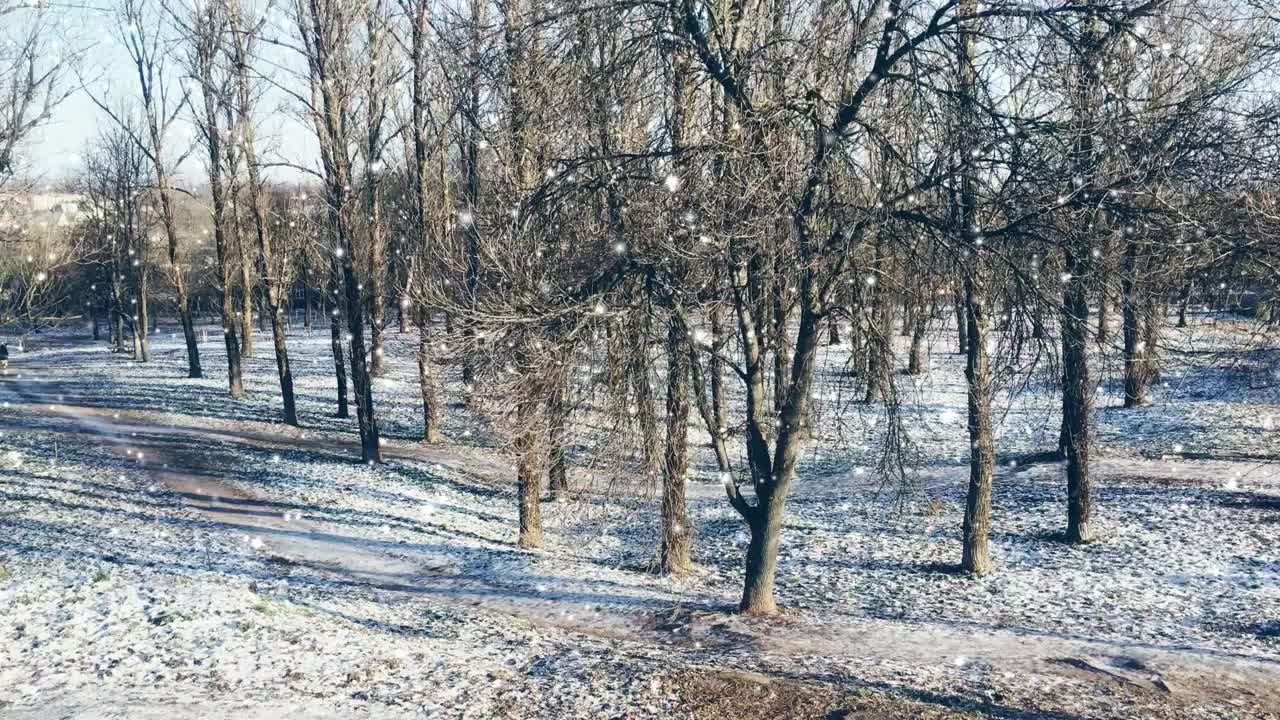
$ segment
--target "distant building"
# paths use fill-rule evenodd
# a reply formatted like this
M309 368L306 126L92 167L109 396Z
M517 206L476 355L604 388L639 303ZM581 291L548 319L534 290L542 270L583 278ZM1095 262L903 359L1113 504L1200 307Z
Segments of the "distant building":
M87 198L81 194L60 192L36 192L0 194L0 230L35 230L70 226L82 220L87 213Z

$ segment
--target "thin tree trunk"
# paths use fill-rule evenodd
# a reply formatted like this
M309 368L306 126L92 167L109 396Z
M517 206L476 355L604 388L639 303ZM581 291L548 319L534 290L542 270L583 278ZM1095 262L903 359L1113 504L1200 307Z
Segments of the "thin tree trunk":
M346 304L351 374L357 410L357 416L361 442L361 456L363 461L368 463L381 462L380 441L372 393L372 379L369 373L369 359L365 344L363 307L359 283L350 251L350 238L342 244L348 250L342 259L342 270Z
M633 394L635 415L641 432L642 454L646 475L652 481L660 471L661 455L656 406L650 371L650 361L648 349L649 324L647 313L643 318L626 323L623 340L627 348L626 368Z
M774 281L771 288L772 304L772 323L770 329L773 335L772 347L774 364L773 395L775 412L780 412L785 401L785 389L789 375L790 345L789 331L788 327L790 315L788 296L789 287L779 258L773 258L773 269Z
M424 419L423 442L434 444L440 442L442 438L440 427L440 412L435 381L431 370L428 326L429 322L429 313L420 309L417 314L419 331L419 339L417 353L417 359L419 374L419 387Z
M723 362L718 355L713 355L708 362L708 370L710 377L711 400L715 423L716 433L722 444L727 437L727 407L726 394L723 382ZM719 343L724 331L721 307L716 306L709 314L714 342Z
M293 379L288 354L284 311L277 303L269 302L269 310L272 320L272 330L273 342L282 397L284 420L289 425L298 426L299 422L296 409L296 401L293 384Z
M548 450L549 473L548 482L550 495L553 500L562 498L568 494L567 461L565 443L570 415L570 407L568 401L568 376L555 379L547 403L549 452Z
M1124 408L1133 408L1149 404L1149 393L1151 381L1147 359L1148 349L1145 342L1143 302L1138 285L1138 274L1137 239L1132 235L1127 235L1124 261L1124 276L1122 282L1122 308L1124 364Z
M232 211L230 219L232 232L235 238L240 257L240 299L242 310L240 317L241 349L242 358L252 358L254 353L253 330L253 298L254 284L252 276L252 268L251 253L243 236L240 210L237 191L231 190L231 203Z
M308 336L312 333L313 319L313 300L312 291L305 277L302 283L302 287L304 299L304 331Z
M385 374L384 346L384 330L386 323L386 309L385 305L386 285L385 236L379 225L381 221L381 203L375 199L370 210L372 219L370 231L373 237L371 244L371 320L370 324L371 346L371 358L370 371L373 376L379 377ZM372 190L372 194L376 197L378 191Z
M1087 354L1088 302L1087 288L1084 275L1085 261L1075 249L1066 249L1066 268L1069 278L1064 289L1062 327L1063 357L1063 439L1067 464L1068 514L1067 541L1076 544L1087 543L1093 539L1091 524L1091 482L1089 465L1091 452L1090 424L1091 420L1091 392Z
M725 440L726 433L724 428L717 419L717 415L708 398L706 382L704 378L701 362L697 357L692 357L690 364L690 370L694 387L693 393L699 412L710 437L710 445L715 455L718 469L722 474L731 472L731 466Z
M1110 338L1110 326L1111 300L1107 291L1104 277L1099 293L1099 313L1097 323L1097 341L1100 346L1105 346Z
M1189 277L1184 284L1180 292L1179 301L1179 308L1177 326L1179 328L1187 328L1187 315L1193 288L1194 281Z
M927 372L929 363L928 354L928 346L926 341L928 322L928 313L921 307L915 314L911 338L910 356L908 366L908 373L912 375L921 375Z
M978 239L977 199L973 169L966 165L961 180L960 207L960 228L967 242L970 261L963 280L964 308L967 331L966 346L967 422L970 445L970 472L963 529L962 570L975 575L984 575L991 570L989 542L992 485L995 457L992 434L991 401L992 389L986 344L990 320L987 313L991 298L985 286L983 248ZM974 136L976 95L976 37L969 22L962 26L962 53L959 59L961 94L961 151L966 159L978 142ZM976 0L966 0L963 12L971 15L976 9Z
M991 402L991 386L988 357L985 346L989 320L986 316L983 290L977 278L966 278L965 285L967 325L969 334L966 357L966 377L968 388L968 428L970 444L970 474L963 530L962 570L977 575L984 575L991 570L988 542L990 523L992 485L995 457L992 433Z
M143 339L138 331L138 323L135 315L129 324L129 328L131 335L133 349L132 358L135 361L142 361L144 356L143 343Z
M530 398L523 398L517 407L515 449L517 456L517 469L519 516L519 528L518 545L523 548L540 548L543 544L543 533L540 508L541 476L539 470L540 464L538 456L539 412L538 403Z
M688 381L690 370L690 358L684 332L676 317L669 320L667 343L667 361L666 442L663 467L663 476L661 544L659 552L660 570L665 574L684 574L692 569L691 552L692 534L687 511L686 490L688 467L688 444L687 439L689 412Z
M342 340L341 317L340 304L335 295L330 313L331 347L334 360L337 389L337 418L349 418L348 387Z
M961 286L957 286L953 295L953 302L957 326L958 348L957 353L963 355L967 354L969 337L967 321L967 313L964 306L964 298L963 291Z
M1043 305L1037 293L1030 298L1031 306L1032 331L1031 338L1039 340L1046 338L1044 318L1044 310Z
M149 324L149 306L147 274L144 269L143 274L142 289L140 294L139 311L139 319L137 325L137 331L141 338L141 351L140 360L143 362L150 362L150 351L148 330Z

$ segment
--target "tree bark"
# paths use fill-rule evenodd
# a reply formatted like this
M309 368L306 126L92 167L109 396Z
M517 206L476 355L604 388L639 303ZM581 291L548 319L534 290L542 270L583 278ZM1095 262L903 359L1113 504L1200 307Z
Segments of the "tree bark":
M1179 328L1187 328L1187 315L1193 288L1193 280L1188 278L1184 284L1180 292L1179 301L1179 308L1177 326Z
M736 294L740 331L747 363L748 421L747 452L757 499L756 505L751 505L739 494L734 482L725 483L731 502L745 520L751 533L745 564L744 592L738 608L745 614L770 615L777 613L774 584L786 494L795 478L795 462L807 432L808 407L819 336L819 318L810 307L812 289L806 286L802 290L801 311L793 358L791 381L778 428L774 454L770 457L764 424L768 421L764 409L764 376L757 336L751 330L751 314L739 290Z
M417 361L419 374L419 387L424 419L423 442L431 444L439 443L442 439L440 427L440 409L437 400L438 393L433 375L431 371L428 328L429 314L424 310L419 310L417 316L419 332L418 339Z
M548 454L549 470L548 484L551 498L555 500L567 496L569 489L565 444L570 416L570 407L568 401L568 376L554 379L547 403L549 453Z
M199 55L195 70L199 77L204 111L202 132L205 140L212 207L212 219L218 275L218 286L224 344L228 367L228 390L233 398L242 397L244 390L242 372L242 348L237 335L231 280L232 259L228 242L228 221L238 233L238 226L232 190L224 183L224 171L235 173L233 142L223 147L226 130L219 119L220 111L231 112L224 97L220 95L213 76L215 59L207 38L201 37L199 41ZM228 200L232 200L232 206L228 209Z
M250 358L254 355L253 325L254 295L254 283L252 275L252 267L251 252L243 238L243 234L238 228L236 232L237 243L241 248L241 303L243 307L243 312L240 318L241 322L241 335L243 339L241 350L243 357ZM239 226L239 215L237 211L235 225Z
M708 398L706 381L704 377L701 362L697 357L692 357L690 364L690 371L692 376L693 392L699 412L710 437L710 444L715 456L718 469L722 474L731 472L731 467L725 441L727 433L720 421L716 412Z
M967 241L969 265L963 279L965 322L967 328L966 363L968 433L970 442L970 472L963 526L962 570L980 576L990 572L989 539L992 486L995 458L992 434L991 401L992 389L986 343L990 320L988 310L991 300L985 284L985 262L980 237L976 187L973 168L966 162L961 179L959 218L961 234ZM961 157L969 158L977 144L975 136L976 90L976 37L969 21L962 26L962 51L959 59L961 95ZM976 0L965 0L964 11L970 15L976 8Z
M1105 346L1110 338L1110 320L1111 302L1104 279L1099 289L1099 313L1097 321L1097 341L1100 346Z
M1132 408L1148 405L1151 379L1144 325L1144 302L1140 295L1137 239L1131 234L1126 236L1126 248L1124 260L1124 276L1122 282L1122 308L1124 364L1124 408Z
M243 147L248 180L249 201L256 241L256 262L263 284L263 295L271 321L272 336L285 423L295 426L299 425L292 374L287 345L286 310L289 304L289 291L282 277L276 277L276 268L286 268L286 263L278 262L274 256L266 206L266 193L259 170L251 112L252 104L247 65L247 37L233 31L232 40L236 73L239 122L236 133ZM247 272L250 262L249 253L244 253L245 270L244 281L247 285L253 281ZM251 332L246 338L246 344L251 345Z
M688 466L688 443L687 439L689 414L688 381L690 370L690 353L682 326L673 315L668 324L667 349L666 439L663 466L663 486L661 512L661 543L659 551L660 570L665 574L685 574L692 569L691 552L692 534L687 510L686 493Z
M340 305L335 294L330 313L331 347L335 368L335 375L337 386L337 418L349 418L348 387L342 340L341 317Z
M1068 512L1067 541L1076 544L1089 543L1093 538L1091 524L1091 482L1089 465L1091 452L1091 392L1087 353L1088 303L1087 284L1083 275L1087 269L1085 260L1075 248L1067 247L1066 252L1066 268L1069 278L1064 289L1062 325L1063 359L1063 437L1067 466Z
M660 470L661 454L655 395L652 383L648 342L650 323L646 312L642 317L626 323L624 341L626 348L626 371L632 390L635 416L639 426L642 445L641 451L646 475L649 480L655 479Z
M909 375L921 375L926 373L928 369L928 346L926 342L928 319L928 312L923 308L918 308L913 319L913 323L908 371Z
M149 325L149 299L147 273L145 268L142 273L143 277L139 299L139 315L137 325L137 331L141 339L140 354L140 362L150 362Z
M536 400L527 397L521 399L517 407L515 449L517 457L517 471L519 514L519 528L518 545L523 548L540 548L543 544L543 533L540 507L541 475L539 471L538 438L540 427L539 408Z
M981 279L970 277L965 280L967 326L969 333L966 356L966 377L968 388L968 431L970 443L970 474L963 530L962 570L976 575L984 575L991 570L988 542L995 457L992 433L991 404L991 383L988 358L985 345L989 321L987 317Z

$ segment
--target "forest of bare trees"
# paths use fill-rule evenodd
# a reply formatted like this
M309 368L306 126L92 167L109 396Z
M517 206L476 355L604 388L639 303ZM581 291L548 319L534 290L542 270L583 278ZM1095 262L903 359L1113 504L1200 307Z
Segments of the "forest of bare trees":
M906 387L930 371L931 353L963 354L970 454L967 503L954 554L965 573L995 573L989 550L994 471L1005 456L995 436L997 393L1037 375L1051 377L1062 397L1059 442L1041 455L1066 462L1060 537L1071 545L1094 540L1093 431L1100 362L1122 362L1124 408L1146 406L1161 372L1163 332L1185 322L1189 303L1251 314L1268 328L1280 275L1280 100L1280 16L1267 0L855 0L585 2L581 0L285 0L123 0L105 16L135 65L132 93L93 97L106 120L87 150L77 185L92 207L42 314L103 317L115 348L146 362L148 317L159 295L183 327L189 377L223 372L200 363L197 305L220 318L230 395L243 394L242 359L254 351L254 316L269 322L280 391L279 420L299 426L286 329L291 312L330 319L337 416L355 403L361 462L382 462L377 386L390 333L415 332L423 443L443 443L445 380L459 379L466 403L487 418L512 460L521 548L543 545L542 501L583 491L576 468L603 463L661 497L654 571L688 573L697 536L685 506L692 465L713 466L748 536L740 611L764 616L778 611L774 588L788 500L816 426L853 412L878 416L882 480L905 493L917 450L898 417ZM55 104L67 78L21 50L0 49L0 181L21 138ZM283 112L313 136L315 157L278 158L260 133L268 116ZM6 254L1 318L32 317L29 276ZM858 396L831 402L819 361L834 352Z

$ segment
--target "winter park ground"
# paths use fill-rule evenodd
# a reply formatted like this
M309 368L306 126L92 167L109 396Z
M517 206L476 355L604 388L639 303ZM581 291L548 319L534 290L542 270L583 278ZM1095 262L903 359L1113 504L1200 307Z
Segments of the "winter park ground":
M1098 396L1097 543L1075 548L1058 541L1066 510L1061 466L1009 462L1009 458L1054 447L1058 426L1053 387L1040 374L1001 398L993 524L994 573L978 580L955 573L967 472L963 374L949 336L935 338L930 373L919 381L899 377L916 487L904 498L875 480L883 413L853 401L840 347L824 350L822 416L790 502L778 576L781 618L752 620L729 613L740 591L745 534L700 448L690 489L697 575L668 579L645 572L655 545L656 491L587 460L608 453L603 433L581 432L574 498L544 505L548 547L535 553L516 549L516 485L493 429L461 403L455 366L445 367L449 403L441 445L421 445L412 335L389 334L389 370L374 389L389 462L376 468L357 464L354 420L335 420L328 332L291 335L303 429L281 425L270 337L259 333L243 401L227 398L221 342L202 343L206 379L187 380L181 339L162 326L150 364L133 364L75 327L29 336L0 386L0 718L1044 718L1280 718L1280 466L1271 462L1280 412L1279 353L1259 344L1244 321L1205 316L1168 336L1165 369L1152 408L1121 410L1110 364Z

